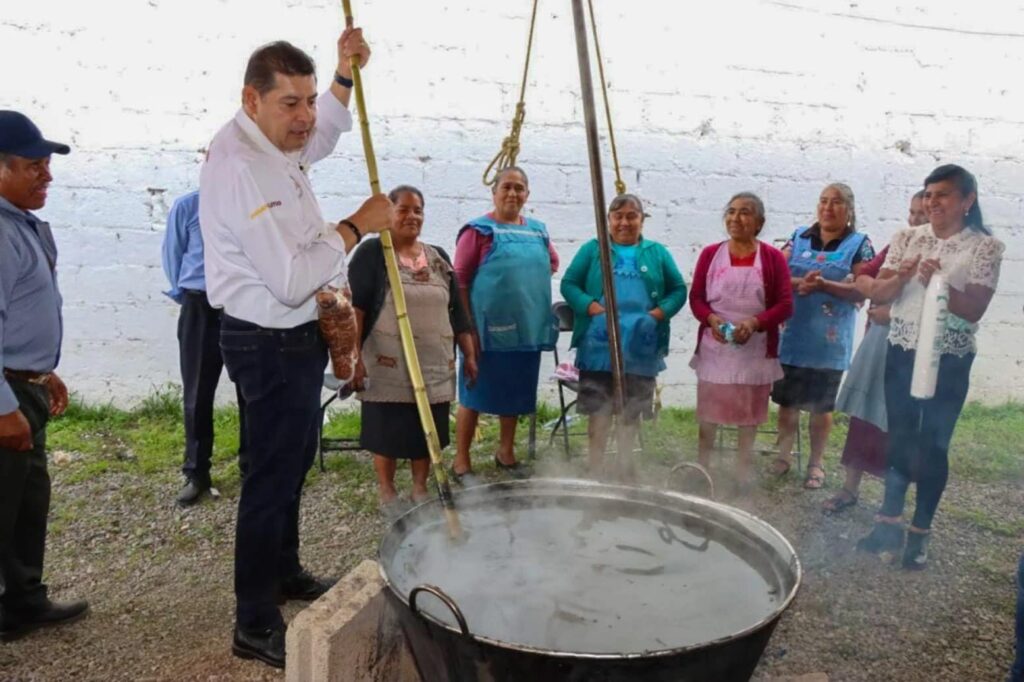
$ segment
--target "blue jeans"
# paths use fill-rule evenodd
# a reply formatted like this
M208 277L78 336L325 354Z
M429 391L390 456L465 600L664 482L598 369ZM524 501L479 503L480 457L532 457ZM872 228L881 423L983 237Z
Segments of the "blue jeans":
M1016 611L1016 657L1007 682L1024 682L1024 554L1022 554L1019 563L1017 581L1018 589Z
M280 583L302 571L299 559L298 517L303 482L316 454L320 411L319 400L328 353L315 321L290 329L268 329L224 315L221 325L220 343L227 371L244 398L246 439L245 466L238 509L235 546L235 590L237 606L236 619L240 629L252 631L283 627L283 620L275 603Z

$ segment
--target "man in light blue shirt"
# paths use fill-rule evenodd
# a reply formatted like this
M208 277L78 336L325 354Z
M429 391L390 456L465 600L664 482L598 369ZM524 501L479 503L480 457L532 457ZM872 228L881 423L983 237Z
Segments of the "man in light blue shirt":
M0 110L0 363L3 369L0 378L0 639L8 642L38 628L72 622L88 613L87 602L58 603L51 601L42 579L50 495L46 450L46 428L49 417L61 415L68 405L68 389L54 371L59 359L62 336L61 298L56 281L57 250L50 227L31 212L43 208L52 177L49 170L51 154L69 154L69 147L45 140L36 126L21 113Z
M215 394L223 366L223 361L219 345L221 311L211 307L207 297L204 267L204 248L199 222L199 198L197 190L176 199L169 213L162 251L163 268L171 287L164 293L181 305L177 332L183 389L185 444L183 471L186 481L177 498L178 505L189 506L197 502L211 487L210 471L214 436L213 419ZM244 423L240 429L240 454L244 452ZM240 408L244 405L242 395L236 391ZM245 411L240 409L240 420Z

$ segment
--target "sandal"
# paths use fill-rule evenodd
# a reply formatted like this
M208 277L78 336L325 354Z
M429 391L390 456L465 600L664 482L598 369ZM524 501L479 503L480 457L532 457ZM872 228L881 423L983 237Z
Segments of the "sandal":
M475 485L479 485L480 481L472 469L459 473L455 469L453 465L448 468L448 477L451 483L455 486L463 488L471 487Z
M495 454L494 461L497 469L505 471L512 477L516 479L524 479L529 477L529 472L526 466L522 465L517 461L510 464L506 464L500 460L497 454Z
M838 493L823 504L823 513L830 516L839 514L845 510L858 504L858 497L853 493L844 487Z
M395 497L387 502L383 502L379 504L379 511L382 517L388 522L393 522L406 513L411 508L408 502L399 497Z
M768 473L772 475L780 478L788 474L792 467L792 463L788 460L779 457L774 460L768 469Z
M803 486L805 489L812 490L818 490L824 487L826 479L826 473L824 468L819 465L808 465L807 470L807 474ZM813 470L816 470L821 473L812 473Z

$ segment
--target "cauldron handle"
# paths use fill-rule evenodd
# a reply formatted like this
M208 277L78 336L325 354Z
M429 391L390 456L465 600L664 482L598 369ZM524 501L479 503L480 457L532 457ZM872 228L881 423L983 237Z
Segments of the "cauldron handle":
M715 497L715 493L713 480L708 471L700 464L693 462L681 462L672 468L670 472L672 475L684 468L689 468L697 470L706 480L709 489L708 498L714 501Z
M461 610L452 597L436 586L427 584L422 584L412 589L409 594L408 599L409 607L413 614L422 618L420 611L416 604L417 596L422 592L426 592L438 598L451 612L455 617L460 628L462 634L467 637L471 637L466 620Z

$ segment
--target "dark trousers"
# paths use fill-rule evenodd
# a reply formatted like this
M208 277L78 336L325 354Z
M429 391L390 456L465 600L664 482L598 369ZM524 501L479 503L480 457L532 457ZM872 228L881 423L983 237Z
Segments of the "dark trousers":
M178 335L184 405L185 448L183 472L186 477L205 487L211 486L210 473L214 434L213 420L215 394L223 366L220 344L221 311L210 306L206 292L198 290L185 290L178 321ZM240 419L239 453L244 462L245 443L243 398L236 385Z
M47 604L47 589L42 579L50 495L50 482L45 451L47 422L49 418L49 392L47 387L16 380L8 381L19 402L19 408L31 426L33 446L31 451L21 452L0 448L0 606L2 611L32 610Z
M903 513L907 489L911 481L917 481L917 499L912 525L923 530L929 529L948 479L948 451L953 432L967 395L974 353L963 357L947 354L941 355L935 397L925 400L914 399L910 394L915 353L890 344L886 360L885 389L889 438L884 499L880 514L897 518Z
M313 462L317 444L320 409L319 401L328 352L315 321L287 330L268 329L224 315L222 319L220 343L228 373L244 396L247 471L243 478L237 518L235 549L235 588L238 626L246 630L261 630L284 625L274 599L281 581L300 573L298 525L300 500L304 479Z

